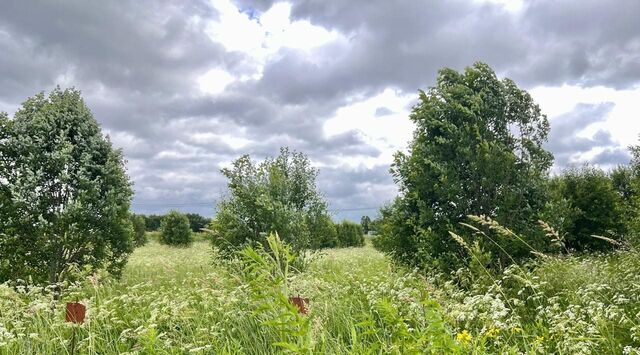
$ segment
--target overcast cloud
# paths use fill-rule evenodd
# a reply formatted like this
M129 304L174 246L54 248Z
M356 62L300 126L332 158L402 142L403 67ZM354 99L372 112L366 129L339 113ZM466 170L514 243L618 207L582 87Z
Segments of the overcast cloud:
M286 145L308 154L320 171L319 184L337 217L357 218L365 213L374 216L378 207L397 193L388 169L394 152L405 148L413 130L407 116L417 97L417 90L432 86L438 69L445 66L461 69L479 60L489 63L501 76L508 76L530 91L551 119L551 133L547 146L556 156L555 172L569 165L591 163L607 168L629 161L626 146L637 143L640 125L640 0L597 1L589 0L516 2L495 0L411 1L302 0L289 3L258 0L220 1L95 1L5 1L0 12L0 110L13 113L25 98L58 85L79 87L95 116L116 146L123 148L136 192L133 209L143 213L162 212L172 208L212 215L215 200L225 193L225 181L218 170L246 152L259 160Z

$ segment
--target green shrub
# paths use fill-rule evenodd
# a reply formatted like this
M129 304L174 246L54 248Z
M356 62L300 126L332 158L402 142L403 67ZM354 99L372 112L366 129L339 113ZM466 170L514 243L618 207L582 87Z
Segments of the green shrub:
M338 246L343 247L349 247L364 246L364 236L362 226L359 224L346 220L336 225L337 236L338 242Z
M552 226L565 235L566 249L580 251L608 250L614 246L610 243L593 237L593 235L603 236L620 241L627 230L624 206L621 194L617 191L610 176L600 169L589 167L584 167L577 169L570 169L565 171L559 176L552 178L549 184L550 199L549 204L553 209L553 213L545 213L556 221L555 225L549 221Z
M192 236L188 218L184 215L174 210L172 210L162 218L161 228L160 241L163 244L179 246L186 246L192 243Z
M312 167L308 158L300 152L291 152L286 148L282 148L278 157L268 159L258 164L254 163L247 154L234 161L231 168L221 170L228 179L229 197L218 203L216 216L211 225L214 235L212 239L214 246L225 252L241 249L248 244L266 243L264 236L275 232L297 252L301 250L331 244L331 240L323 241L327 236L327 204L316 188L316 179L318 171Z
M310 226L310 230L314 230L314 234L318 237L311 239L311 248L315 249L332 248L338 246L338 238L337 233L336 226L328 215L322 215L316 218L308 220L308 225Z
M146 235L146 229L145 220L143 216L134 214L131 214L130 218L133 225L134 233L134 245L138 247L145 245L148 241Z

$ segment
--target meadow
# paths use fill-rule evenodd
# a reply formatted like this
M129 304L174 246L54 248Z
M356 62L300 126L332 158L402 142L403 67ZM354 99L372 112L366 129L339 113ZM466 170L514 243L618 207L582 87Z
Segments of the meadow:
M461 270L455 281L432 274L407 270L392 265L385 256L370 246L327 250L299 261L264 259L268 254L256 251L244 255L246 261L230 260L216 254L206 241L198 241L187 248L164 247L153 240L133 253L120 281L104 275L88 275L77 283L68 285L61 299L52 308L51 293L41 288L0 286L0 354L69 354L73 325L64 321L64 302L78 300L87 306L86 322L77 328L77 353L88 354L122 353L134 354L311 353L405 354L410 353L637 353L640 335L638 316L640 309L640 263L636 251L618 252L614 254L547 258L523 266L511 267L500 275L477 276L469 269ZM295 294L310 299L308 315L299 314L286 298ZM302 271L293 271L294 265L301 265Z

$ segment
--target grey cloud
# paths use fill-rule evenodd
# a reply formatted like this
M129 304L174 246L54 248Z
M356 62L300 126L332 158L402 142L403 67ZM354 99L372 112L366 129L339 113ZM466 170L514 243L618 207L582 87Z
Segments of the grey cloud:
M591 163L596 164L607 167L614 167L620 165L625 165L630 162L631 156L627 149L619 148L608 148L591 159Z
M577 135L586 128L595 123L604 121L615 105L612 103L602 103L600 104L579 104L571 111L551 119L551 129L548 142L545 147L555 155L555 164L557 169L561 169L581 162L575 161L575 157L580 154L588 152L595 148L603 148L606 152L613 151L618 152L619 148L619 144L615 141L609 132L603 130L599 130L590 138ZM619 159L619 154L614 155L604 155L597 157L592 162L596 164L603 164L608 161Z
M292 18L309 20L315 24L339 31L349 38L349 45L338 53L336 63L313 69L316 63L302 63L291 58L284 58L282 62L308 71L297 70L310 75L321 72L337 91L369 88L375 90L382 84L412 91L430 84L437 69L447 65L458 69L479 60L487 62L499 71L526 85L572 83L586 86L607 85L621 88L637 85L640 75L640 22L636 19L640 11L640 1L624 0L613 4L595 0L558 2L546 0L527 3L519 14L509 14L497 4L482 4L470 1L422 2L389 1L374 3L367 1L323 1L302 0L293 2ZM265 1L255 2L243 0L242 5L263 10L269 8ZM297 98L303 96L306 91L292 90ZM315 83L314 92L322 83L311 79L310 83Z
M389 115L394 113L393 111L386 107L378 107L375 111L374 115L377 117L380 117Z
M387 167L345 169L343 160L377 157L382 153L354 130L327 137L323 125L340 107L390 88L412 94L433 84L438 69L445 66L461 69L480 59L527 87L539 84L558 85L565 83L587 86L604 85L618 88L636 86L640 80L640 33L637 19L640 3L633 0L621 0L613 6L593 0L558 2L542 0L526 5L520 14L511 14L499 6L466 0L417 2L395 0L379 2L346 0L326 1L294 0L291 19L304 19L341 33L343 39L306 52L283 48L260 69L255 59L238 52L230 52L205 34L206 22L219 16L207 1L185 2L160 1L88 2L73 0L61 2L33 1L9 1L0 10L0 105L10 108L37 92L50 89L57 83L78 87L101 124L125 152L136 187L136 210L157 212L170 205L180 205L181 209L210 213L210 206L202 207L223 190L226 182L218 172L219 165L247 152L257 159L276 154L279 147L286 145L306 153L323 167L319 178L333 208L344 209L381 204L396 193ZM568 165L575 154L597 147L603 150L593 161L604 165L622 161L625 154L605 130L590 138L575 137L581 128L602 120L611 109L611 104L578 106L572 113L553 119L549 148L556 153L558 165ZM196 79L211 68L221 68L236 76L262 72L262 78L231 83L221 95L200 94ZM271 8L272 0L240 0L240 10L249 17ZM242 138L245 144L239 148L219 136ZM387 107L378 107L375 116L391 114Z

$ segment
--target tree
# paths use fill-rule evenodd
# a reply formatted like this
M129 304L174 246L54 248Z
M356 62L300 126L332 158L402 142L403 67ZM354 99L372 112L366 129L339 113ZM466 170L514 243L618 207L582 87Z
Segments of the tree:
M146 229L148 231L158 231L160 228L161 223L163 216L159 215L155 215L151 214L153 215L146 215L144 216Z
M322 239L326 237L328 216L326 203L316 189L317 170L311 166L309 159L303 153L291 151L287 148L281 148L279 156L267 159L261 163L255 164L248 155L243 156L233 163L231 168L223 169L222 173L228 178L229 197L219 202L216 216L212 224L216 235L213 239L215 245L224 251L233 250L248 244L265 241L263 235L275 232L296 250L317 247L332 243L329 239L323 244Z
M364 234L368 234L370 229L371 219L369 216L363 216L362 215L360 224L361 224Z
M163 244L175 246L189 246L192 242L192 236L188 218L183 214L175 210L172 210L162 218L160 230L161 231L160 238L160 242Z
M211 221L210 219L194 213L187 213L186 216L188 218L191 230L194 232L199 232L202 228L206 228L209 224Z
M363 230L361 225L350 221L346 221L346 220L336 225L337 234L338 238L338 246L343 247L355 247L364 245L364 239Z
M0 258L0 282L12 279L30 279L39 284L48 283L55 284L69 277L73 266L95 268L105 267L114 274L119 273L132 249L132 228L128 212L132 195L131 185L125 171L124 160L120 151L113 148L109 140L102 135L100 127L83 101L80 92L74 89L63 90L56 88L46 98L43 92L26 100L11 120L5 113L0 115Z
M130 218L133 226L134 234L134 246L142 246L147 244L145 218L141 215L131 214Z
M397 152L391 171L399 187L401 197L386 214L393 216L392 222L399 224L387 229L394 234L381 237L402 240L403 261L418 266L434 261L445 270L453 269L465 258L464 251L449 235L449 231L463 232L459 223L465 221L468 215L485 215L527 236L534 236L529 232L535 225L537 216L544 204L544 181L552 162L552 155L542 148L549 131L548 121L527 92L518 88L514 82L508 79L499 80L491 68L484 63L477 63L461 72L446 68L439 71L436 86L419 93L419 103L414 107L410 118L415 124L414 136L407 153ZM502 252L503 247L514 257L530 256L528 247L511 240L499 240L500 247L485 240L480 240L484 247L493 252L497 263L511 261L510 256ZM379 244L398 246L397 242ZM402 255L390 250L395 255Z

